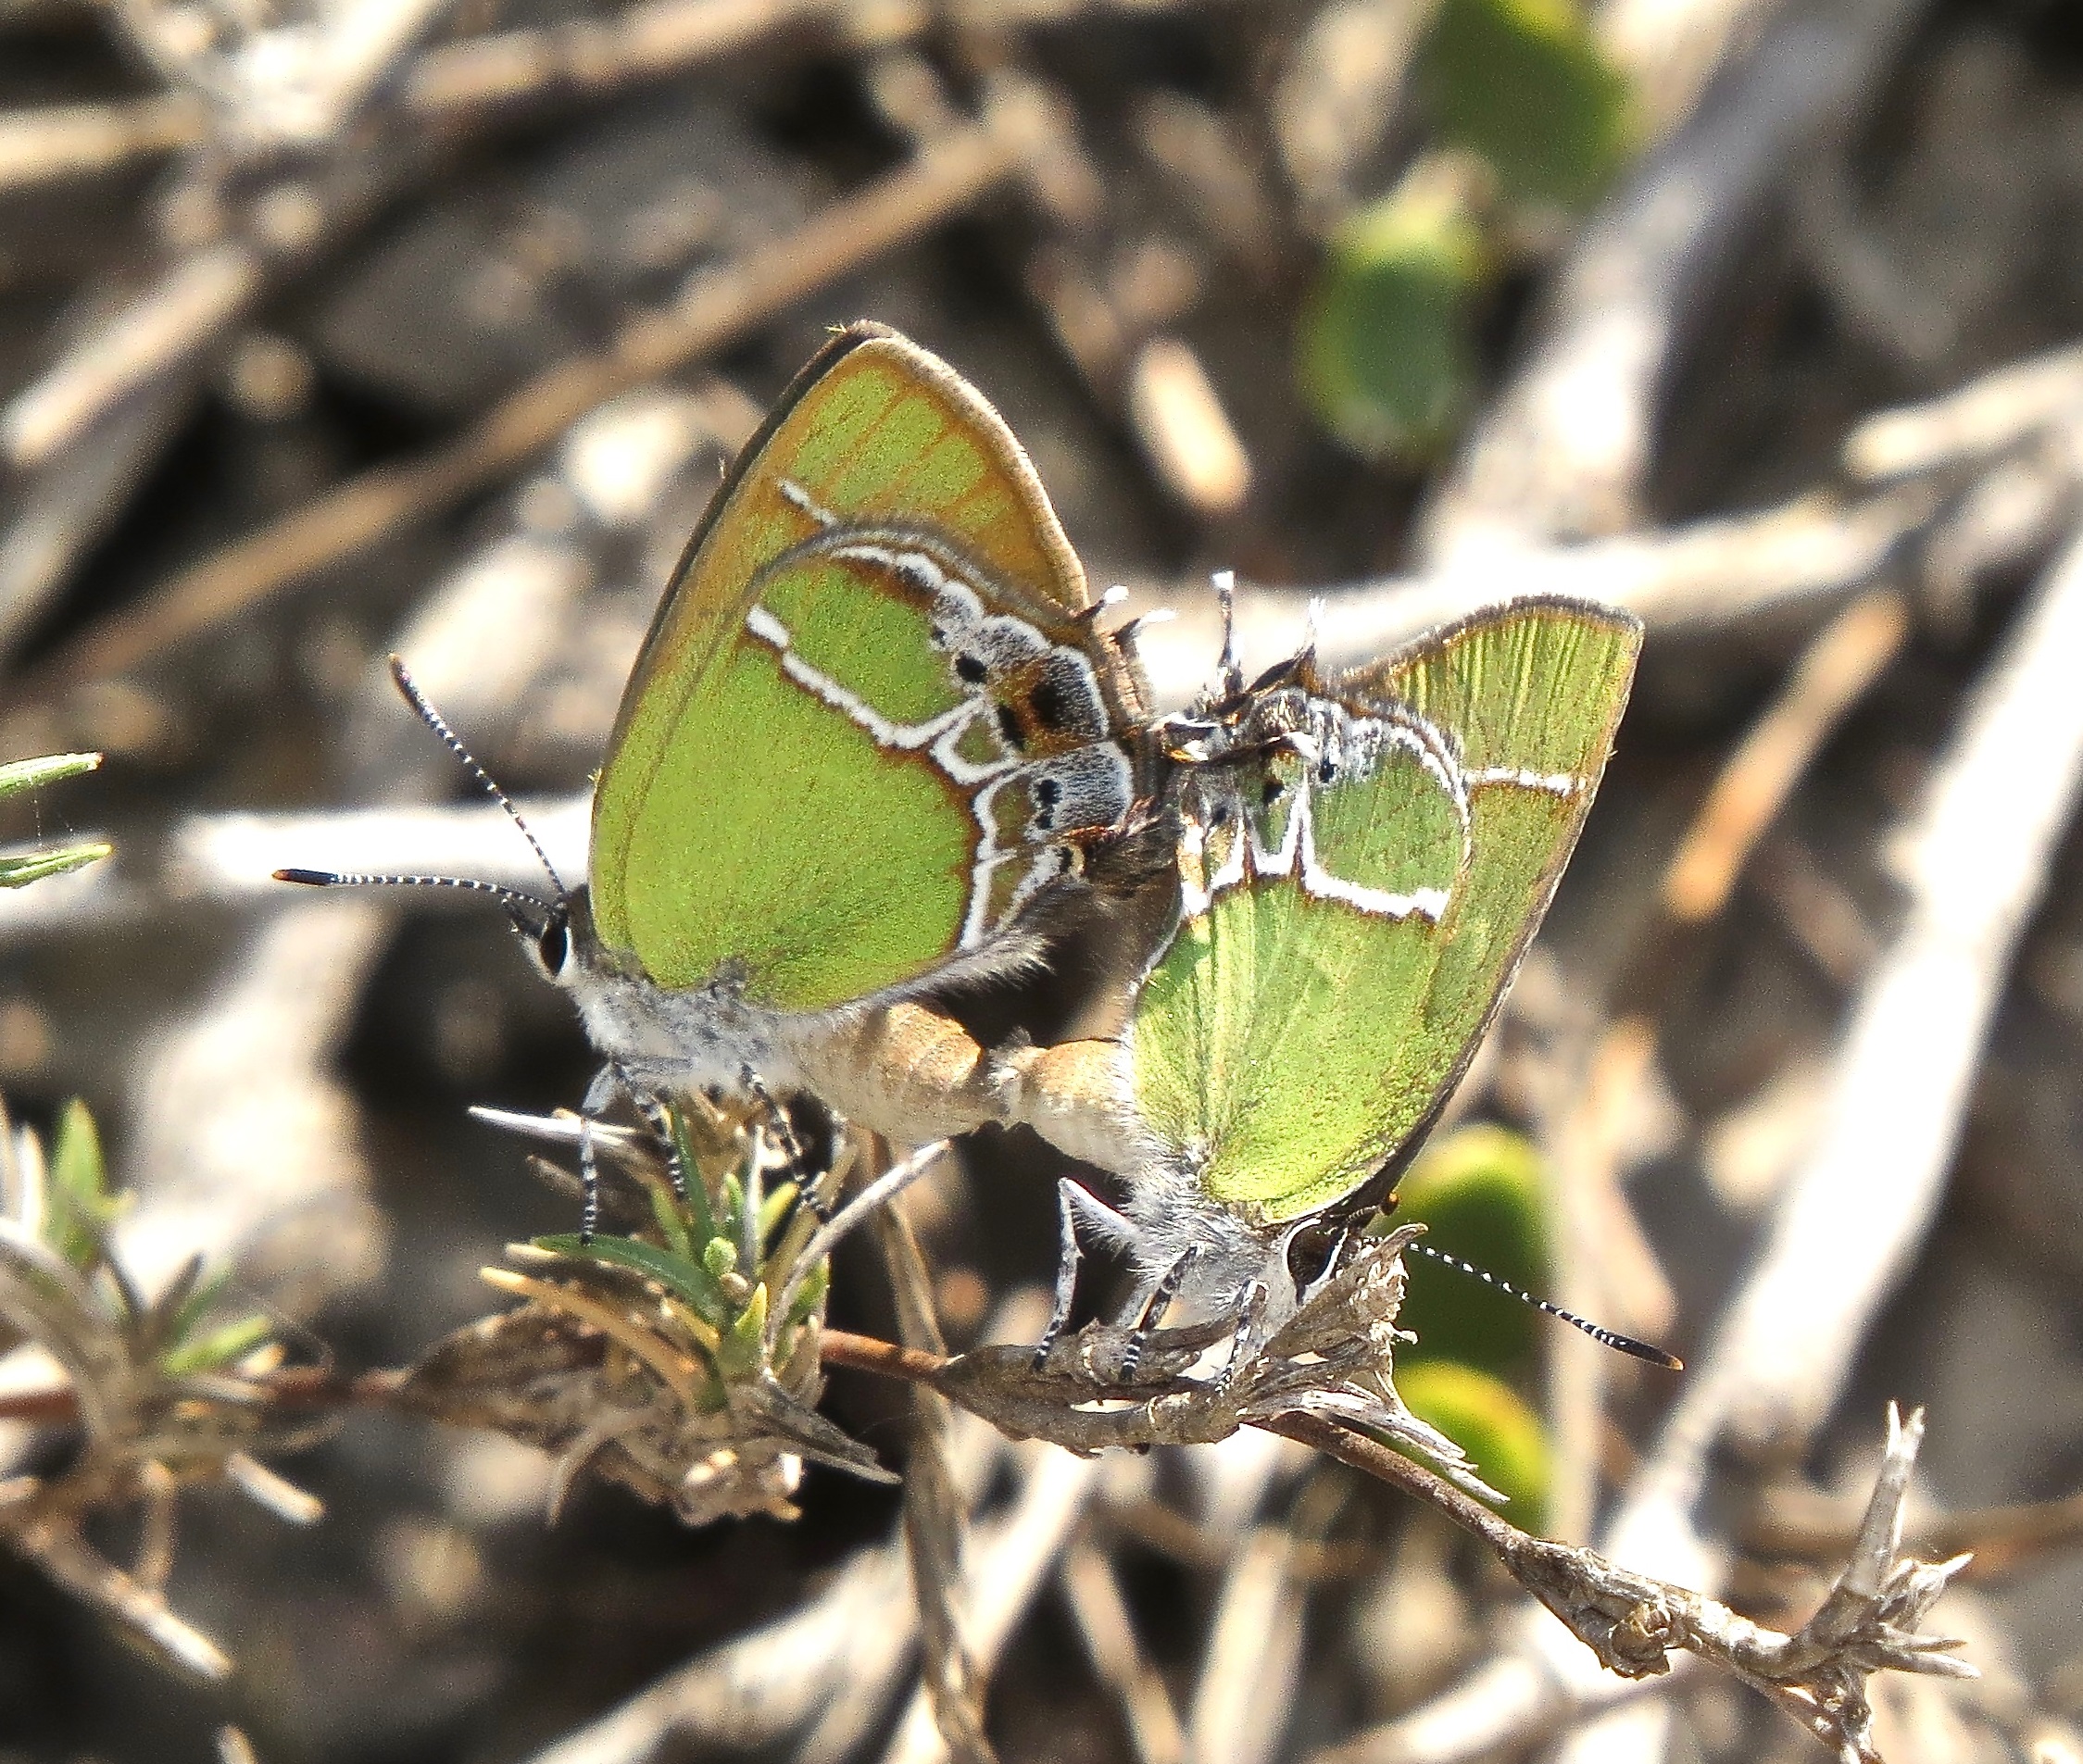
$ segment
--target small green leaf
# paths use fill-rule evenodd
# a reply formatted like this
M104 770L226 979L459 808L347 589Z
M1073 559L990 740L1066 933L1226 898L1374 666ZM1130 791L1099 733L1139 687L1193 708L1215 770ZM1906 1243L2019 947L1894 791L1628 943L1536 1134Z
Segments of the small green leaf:
M84 1102L75 1097L61 1110L51 1152L45 1239L76 1268L91 1268L99 1260L104 1238L122 1210L120 1201L107 1192L105 1165L96 1126Z
M692 1307L699 1317L715 1328L723 1329L731 1324L733 1310L706 1268L639 1240L618 1236L597 1235L587 1245L574 1233L536 1238L535 1246L557 1254L598 1261L631 1270L650 1279Z
M691 1243L706 1243L717 1234L717 1226L710 1201L684 1115L677 1107L670 1111L672 1140L688 1193L686 1207L690 1226L688 1234Z
M1457 432L1471 404L1477 373L1468 308L1489 273L1483 240L1449 180L1408 185L1351 218L1333 240L1327 260L1303 312L1299 365L1302 392L1323 422L1343 441L1369 457L1422 461L1437 453Z
M757 1370L763 1361L765 1331L768 1309L768 1289L763 1282L754 1286L749 1299L741 1314L726 1332L716 1354L718 1370L725 1379L744 1378Z
M91 842L69 846L50 848L0 858L0 887L15 888L77 869L112 855L114 847L106 842Z
M785 1321L790 1328L799 1325L814 1314L824 1296L829 1284L829 1261L819 1261L804 1278L791 1305Z
M0 765L0 798L94 771L101 766L104 757L99 753L74 753L26 758Z
M1500 194L1508 199L1550 201L1580 209L1596 197L1631 151L1636 129L1633 95L1625 75L1607 58L1573 0L1442 0L1422 56L1422 78L1444 141L1482 155L1498 177Z
M1484 1480L1508 1497L1508 1514L1521 1528L1537 1532L1544 1521L1551 1474L1549 1443L1539 1419L1510 1387L1486 1372L1451 1360L1425 1360L1404 1364L1400 1357L1395 1370L1395 1387L1412 1411L1462 1446Z
M797 1194L797 1184L791 1182L783 1183L767 1194L762 1206L759 1221L759 1239L763 1248L788 1215Z
M684 1259L692 1259L694 1252L685 1217L677 1198L667 1184L646 1183L655 1220L672 1254Z
M1551 1280L1544 1175L1538 1152L1525 1137L1496 1125L1475 1122L1457 1129L1428 1145L1399 1186L1395 1220L1416 1220L1428 1225L1428 1244L1538 1296ZM1522 1361L1532 1346L1540 1319L1532 1309L1450 1269L1412 1257L1411 1282L1400 1322L1417 1334L1424 1356L1461 1361L1493 1371L1505 1371Z
M175 1377L220 1369L233 1362L266 1343L274 1333L273 1320L263 1315L254 1315L173 1343L159 1357L159 1366L166 1374Z

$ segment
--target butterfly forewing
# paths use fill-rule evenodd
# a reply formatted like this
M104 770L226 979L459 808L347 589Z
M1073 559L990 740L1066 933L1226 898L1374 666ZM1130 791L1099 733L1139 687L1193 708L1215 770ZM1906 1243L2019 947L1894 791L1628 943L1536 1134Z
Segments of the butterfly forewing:
M984 400L932 357L891 333L860 326L841 335L803 372L727 480L696 534L631 678L596 796L592 882L598 937L669 989L735 971L756 997L786 1010L815 1010L904 984L985 938L1018 903L1039 861L1034 844L1066 828L1108 824L1127 806L1128 765L1111 735L1141 716L1134 681L1092 628L1083 574L1019 445Z
M1624 706L1640 636L1633 619L1574 603L1533 602L1474 618L1359 674L1326 682L1301 669L1317 732L1292 816L1307 818L1294 863L1258 863L1227 889L1193 855L1225 844L1206 839L1206 822L1223 817L1223 790L1248 800L1295 769L1274 756L1209 769L1183 791L1185 918L1138 997L1133 1033L1137 1109L1156 1137L1198 1166L1202 1192L1274 1222L1299 1218L1349 1196L1427 1125L1465 1069L1544 910L1585 818Z

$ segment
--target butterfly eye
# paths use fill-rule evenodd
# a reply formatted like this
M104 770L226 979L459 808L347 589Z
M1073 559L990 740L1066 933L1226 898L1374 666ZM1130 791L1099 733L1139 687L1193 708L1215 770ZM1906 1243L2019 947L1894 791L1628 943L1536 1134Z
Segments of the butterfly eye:
M535 937L536 953L546 971L553 978L560 976L571 953L569 920L563 912L559 911L551 915Z

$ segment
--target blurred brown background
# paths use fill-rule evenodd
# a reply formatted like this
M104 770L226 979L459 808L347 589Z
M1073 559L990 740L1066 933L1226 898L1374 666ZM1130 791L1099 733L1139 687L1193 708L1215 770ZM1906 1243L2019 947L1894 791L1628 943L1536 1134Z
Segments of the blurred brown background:
M1615 598L1650 623L1641 683L1583 850L1464 1102L1541 1144L1559 1194L1560 1297L1694 1361L1675 1386L1560 1340L1529 1379L1559 1451L1551 1527L1791 1623L1820 1596L1877 1453L1886 1398L1930 1405L1919 1523L1983 1558L1939 1612L1988 1676L1880 1686L1891 1761L2081 1758L2083 1394L2083 851L2070 835L2083 729L2083 15L2055 0L646 0L621 10L535 0L0 2L0 738L7 756L99 747L106 770L9 810L11 838L107 832L115 861L0 900L0 1089L29 1121L85 1095L136 1198L123 1239L147 1277L202 1248L352 1366L394 1364L487 1307L474 1272L508 1241L571 1221L467 1105L574 1105L590 1064L575 1024L489 913L461 903L280 898L266 872L296 862L525 877L527 858L392 695L381 661L394 648L563 853L583 845L583 793L651 605L720 468L830 323L868 315L906 329L982 386L1027 444L1093 577L1180 609L1151 657L1173 704L1200 684L1212 643L1207 571L1239 571L1248 659L1292 647L1315 594L1326 652L1349 662L1477 602L1543 587ZM227 1721L275 1761L923 1757L889 1494L812 1470L801 1520L688 1531L597 1485L545 1529L546 1469L522 1449L364 1416L287 1469L331 1509L303 1532L216 1495L187 1506L171 1600L240 1662L229 1687L201 1691L137 1658L31 1570L0 1554L0 1759L206 1759ZM1008 1759L1449 1758L1573 1745L1587 1758L1820 1757L1758 1698L1694 1674L1609 1725L1530 1675L1565 1653L1430 1515L1262 1441L1099 1466L977 1442L979 1602L999 1617L990 1731ZM1052 1168L1035 1145L993 1139L914 1207L952 1335L1008 1328L1054 1260ZM832 1413L900 1462L899 1395L842 1372ZM841 1259L834 1320L887 1332L872 1262ZM50 1446L0 1420L0 1463Z

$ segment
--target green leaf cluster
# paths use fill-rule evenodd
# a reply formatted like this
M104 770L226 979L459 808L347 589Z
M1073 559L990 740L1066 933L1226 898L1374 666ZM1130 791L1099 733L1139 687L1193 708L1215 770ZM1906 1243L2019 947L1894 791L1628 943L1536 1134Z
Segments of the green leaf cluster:
M266 1345L275 1333L271 1319L256 1313L225 1319L222 1303L230 1270L207 1270L199 1257L193 1259L156 1298L145 1300L112 1257L110 1233L128 1207L130 1197L111 1188L97 1126L84 1101L74 1098L59 1112L44 1173L41 1237L50 1248L94 1282L115 1320L169 1378L178 1378L222 1370Z
M644 1235L597 1234L588 1243L573 1232L539 1237L534 1247L558 1256L616 1268L642 1276L672 1305L710 1374L704 1406L722 1407L725 1384L756 1377L763 1370L769 1310L816 1224L809 1207L797 1206L798 1190L793 1182L766 1189L747 1158L737 1169L721 1168L713 1149L698 1145L684 1111L671 1110L675 1145L689 1190L683 1201L663 1179L647 1183L654 1224ZM775 1360L784 1364L796 1351L798 1327L820 1312L828 1282L828 1265L821 1262L798 1286L776 1345Z
M79 868L110 855L114 847L105 842L94 841L51 847L0 857L0 887L20 887L36 881ZM96 752L31 757L0 765L0 799L98 769L104 757Z
M1474 313L1494 284L1524 219L1542 210L1581 211L1598 197L1634 149L1637 108L1627 78L1603 53L1574 0L1439 0L1418 64L1418 80L1436 145L1387 195L1349 216L1331 238L1316 287L1303 310L1297 369L1304 396L1330 432L1368 457L1422 463L1437 456L1457 434L1475 394Z

